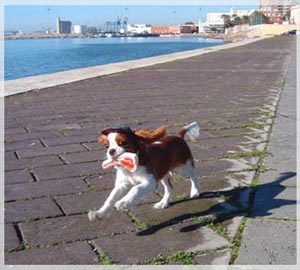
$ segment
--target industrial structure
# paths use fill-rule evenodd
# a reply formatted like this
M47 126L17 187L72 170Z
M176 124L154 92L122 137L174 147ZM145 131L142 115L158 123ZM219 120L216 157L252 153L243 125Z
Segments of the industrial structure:
M87 26L85 25L74 25L73 28L73 32L76 34L83 34L87 32Z
M143 34L150 33L148 34L152 33L151 29L151 25L145 24L128 24L127 27L127 32L137 34Z
M71 28L72 24L71 21L64 21L60 20L59 16L56 20L56 30L57 34L70 34L71 32Z

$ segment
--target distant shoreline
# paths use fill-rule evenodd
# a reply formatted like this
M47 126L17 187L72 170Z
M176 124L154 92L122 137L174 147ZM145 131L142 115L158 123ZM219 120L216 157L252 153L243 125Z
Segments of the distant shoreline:
M5 35L4 38L6 40L16 40L37 39L57 39L78 38L110 38L111 37L100 36L99 36L92 34L83 34L85 35L79 34L25 34L21 35L17 34L19 35ZM197 38L201 37L202 38L219 39L223 39L224 35L222 34L209 33L209 34L191 34L169 35L164 35L156 36L161 38L174 37L192 37ZM145 35L135 35L137 36L129 35L125 36L125 35L116 36L112 36L111 38L124 38L131 37L129 38L142 37L152 37L154 36L150 34L149 36Z

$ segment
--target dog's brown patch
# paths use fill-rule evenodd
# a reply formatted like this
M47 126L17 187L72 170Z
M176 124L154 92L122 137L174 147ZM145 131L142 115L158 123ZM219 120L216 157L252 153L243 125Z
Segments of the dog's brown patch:
M160 139L166 135L167 126L162 126L154 130L146 129L142 129L135 131L135 134L143 139L145 142L150 143L156 141Z

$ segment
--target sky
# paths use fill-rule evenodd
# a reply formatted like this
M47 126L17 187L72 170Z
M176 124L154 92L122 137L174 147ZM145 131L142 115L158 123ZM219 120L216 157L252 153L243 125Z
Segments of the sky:
M103 27L104 23L108 21L115 21L119 15L128 16L128 24L135 24L176 25L191 21L197 24L200 17L205 22L207 12L226 12L232 7L242 9L257 9L258 5L246 6L247 5L240 6L234 5L225 6L217 5L211 6L191 5L187 6L181 5L166 6L156 5L147 6L125 5L116 5L112 6L98 5L97 6L85 5L78 6L72 5L6 5L4 8L4 15L5 31L16 30L21 30L24 32L29 32L40 31L46 28L55 29L55 21L57 16L64 20L72 21L73 25L79 24L99 27Z

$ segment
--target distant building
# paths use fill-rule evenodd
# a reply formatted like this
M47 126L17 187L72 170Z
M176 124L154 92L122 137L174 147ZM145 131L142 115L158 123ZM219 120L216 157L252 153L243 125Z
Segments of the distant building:
M127 27L127 32L141 34L147 33L151 33L152 29L151 30L151 25L143 24L128 24Z
M76 34L82 34L86 33L87 30L87 26L83 25L74 25L73 28L74 31L72 31Z
M205 29L204 26L205 26L203 22L200 20L199 19L198 26L198 33L205 33Z
M164 34L168 35L172 34L175 35L180 34L180 26L152 26L151 29L151 33L156 34L160 34L164 35Z
M292 6L291 9L291 13L290 20L292 24L300 25L300 5L295 5L297 6Z
M56 29L58 34L70 34L71 32L71 28L72 24L71 21L61 21L59 17L56 20Z
M214 13L207 13L207 18L206 27L204 27L206 33L207 32L222 32L224 29L224 22L223 15L227 15L230 16L230 13L224 12L216 12Z
M269 17L270 21L270 23L281 23L285 20L285 16L290 12L291 8L291 6L295 5L300 2L298 1L300 0L260 0L260 10L265 16Z
M229 15L230 17L230 13L226 12L218 12L210 13L211 12L207 13L207 25L210 27L215 27L224 26L224 20L222 16L225 15Z
M235 15L241 18L243 18L243 16L249 16L256 10L248 10L231 8L230 11L229 15L231 16L231 17Z
M189 25L182 25L180 26L180 30L181 34L191 34L198 33L198 26L196 25L191 25L187 24Z

